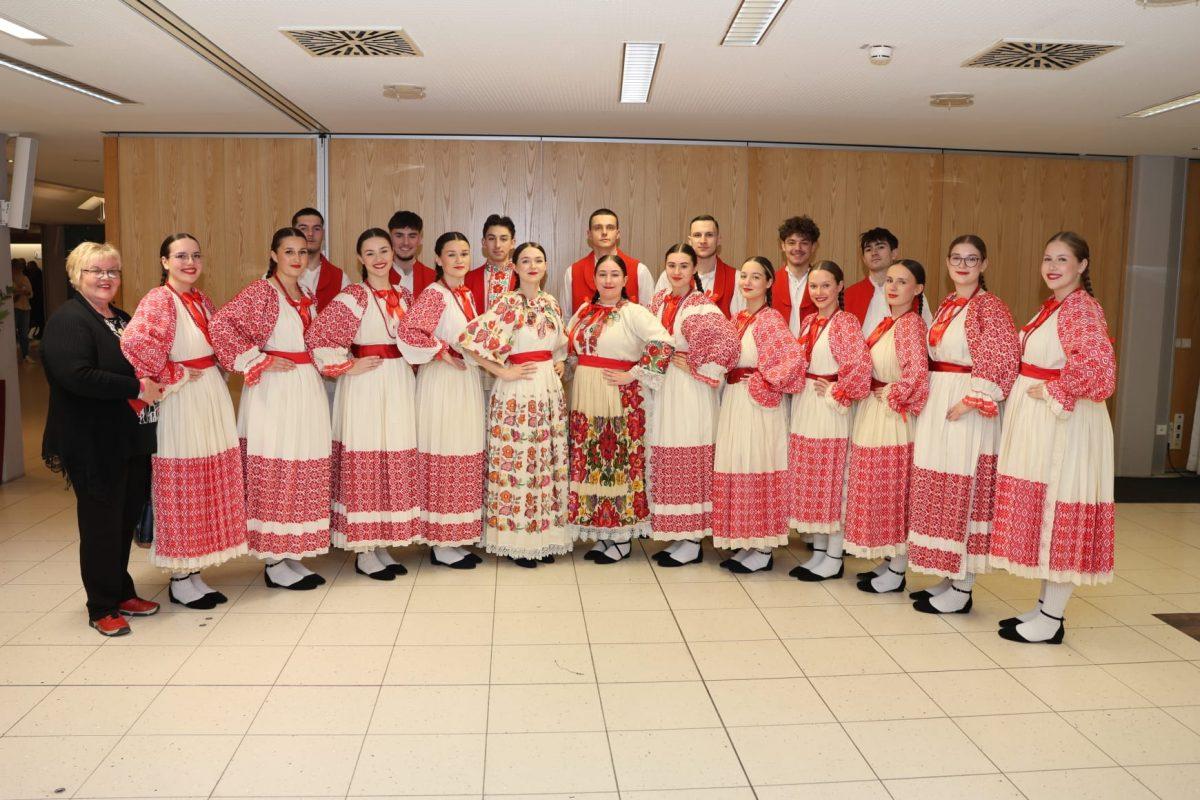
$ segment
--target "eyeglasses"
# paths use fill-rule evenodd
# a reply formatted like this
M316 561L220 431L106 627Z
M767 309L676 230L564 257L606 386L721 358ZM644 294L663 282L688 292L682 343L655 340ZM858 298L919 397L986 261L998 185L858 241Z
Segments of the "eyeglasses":
M122 269L116 269L104 270L100 269L91 268L82 270L85 273L97 276L98 278L119 279L122 274Z
M979 265L982 261L981 257L977 255L962 256L957 254L949 256L948 262L952 266L959 266L964 264L969 267L973 268Z
M201 253L177 253L170 256L170 259L178 263L197 262L202 261L203 257Z

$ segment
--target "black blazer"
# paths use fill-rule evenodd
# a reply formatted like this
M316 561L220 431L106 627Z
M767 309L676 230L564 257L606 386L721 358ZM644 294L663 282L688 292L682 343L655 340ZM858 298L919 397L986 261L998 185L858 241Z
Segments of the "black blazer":
M138 396L141 384L120 348L120 342L101 316L78 294L55 311L46 324L42 342L43 362L51 390L42 450L43 460L53 470L64 474L77 490L98 497L108 497L116 476L124 470L130 457L154 452L156 425L141 425L127 401ZM114 306L111 311L127 323L131 316Z

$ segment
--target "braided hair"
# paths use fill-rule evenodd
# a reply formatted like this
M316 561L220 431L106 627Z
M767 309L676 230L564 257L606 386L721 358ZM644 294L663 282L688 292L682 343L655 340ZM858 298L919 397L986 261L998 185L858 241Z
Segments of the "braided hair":
M199 243L198 238L189 233L183 232L177 232L166 237L160 245L160 259L168 259L170 254L170 247L174 242L184 240L194 240L199 248ZM168 273L165 267L161 268L160 286L165 285L168 278Z
M681 242L669 247L664 255L664 262L670 255L677 254L683 254L688 256L692 263L694 271L693 280L694 285L697 291L703 291L703 286L699 274L695 271L698 261L698 256L693 247L689 244L685 242Z
M294 227L288 227L277 229L272 238L270 250L273 254L280 247L283 241L288 238L298 238L307 241L304 232ZM275 275L277 268L277 262L274 258L270 258L266 274L268 279Z
M924 285L926 281L926 274L923 265L919 262L913 259L906 258L897 260L892 266L900 265L905 267L910 273L918 284ZM917 295L917 311L918 315L922 315L924 310L924 294L923 291Z
M1060 231L1052 236L1046 243L1047 247L1050 243L1059 242L1065 244L1078 261L1087 261L1088 265L1080 275L1080 281L1083 288L1088 294L1094 297L1094 293L1090 276L1090 248L1086 240L1078 234L1072 231Z
M611 261L617 265L621 270L622 274L627 277L628 271L625 261L618 254L611 254L600 257L596 261L593 273L593 278L603 263ZM593 294L590 302L597 303L601 297L598 288ZM626 288L622 285L621 292L621 298L624 300L629 300Z

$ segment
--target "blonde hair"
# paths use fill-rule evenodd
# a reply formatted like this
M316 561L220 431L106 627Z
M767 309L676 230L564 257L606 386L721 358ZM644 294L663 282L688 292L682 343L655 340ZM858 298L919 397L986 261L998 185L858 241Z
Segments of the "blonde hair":
M82 279L82 271L97 260L109 257L116 257L119 266L122 258L116 247L108 243L83 242L74 248L68 256L66 263L66 269L69 281L74 288L78 290Z

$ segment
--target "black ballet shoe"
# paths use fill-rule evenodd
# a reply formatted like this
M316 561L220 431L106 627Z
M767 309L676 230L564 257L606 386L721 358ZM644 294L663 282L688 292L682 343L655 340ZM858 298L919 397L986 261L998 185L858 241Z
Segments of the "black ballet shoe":
M622 555L618 547L615 543L614 545L597 554L597 556L593 561L597 564L612 564L632 557L632 546L630 543L630 550ZM608 555L615 552L617 556Z
M654 561L660 562L664 559L672 557L670 553L665 548L654 553L651 557Z
M725 569L732 571L734 566L740 564L735 559L731 557L720 562L719 567Z
M863 580L858 582L857 587L860 591L867 593L879 594L884 593L902 592L906 586L906 575L897 587L893 589L885 591L881 591L874 588L870 580ZM892 570L889 565L888 570L894 574L902 574Z
M806 541L805 546L808 551L813 552L817 550L813 541Z
M968 594L969 596L965 605L960 609L953 611L943 611L932 605L931 598L921 598L913 603L913 608L919 612L929 614L965 614L970 612L973 606L973 596L971 596L971 590L963 590L951 585L950 590Z
M522 568L531 569L536 568L538 564L537 560L529 558L515 558L510 556L509 560L517 566Z
M1023 622L1019 617L1015 616L1003 619L998 622L998 628L1011 628L1015 627Z
M396 576L400 576L408 574L407 568L402 564L397 562L397 563L385 565L385 569Z
M583 555L584 560L595 561L597 558L605 553L605 549L590 549Z
M774 562L772 553L769 557L765 566L756 570L746 567L744 563L734 561L732 566L729 569L733 572L739 574L751 574L759 572L764 572L773 571Z
M213 590L205 595L207 597L211 597L216 604L222 604L228 602L228 597L220 591Z
M550 564L555 563L555 556L552 554L548 554L544 556L537 559L538 562L544 564Z
M310 575L304 576L304 580L310 580L314 588L318 586L326 584L326 579L316 572L312 572Z
M794 578L801 579L800 576L805 573L810 571L803 565L798 565L789 571L789 576ZM826 549L813 548L809 548L815 552L827 553Z
M459 570L470 570L475 568L477 562L473 561L466 557L461 558L457 561L453 562L443 562L436 558L434 549L430 547L430 562L432 565Z
M1056 617L1041 611L1040 613L1049 618L1060 621L1058 629L1052 637L1046 640L1031 641L1027 639L1019 633L1015 627L1009 627L1003 628L998 631L998 635L1005 640L1021 643L1027 643L1032 644L1041 643L1054 645L1058 645L1062 643L1065 635L1065 618Z
M927 590L920 590L909 593L909 598L914 601L925 600L931 600L934 595Z
M841 579L844 575L844 569L845 567L843 558L838 558L840 563L838 571L834 574L829 576L825 576L819 575L803 567L795 568L803 571L799 574L793 574L792 576L803 582L819 582L829 580ZM791 572L795 573L795 569Z
M704 562L704 553L702 548L698 553L696 558L690 561L679 561L675 559L673 555L664 551L660 551L664 557L656 560L659 567L672 568L687 566Z
M378 581L391 581L395 579L396 575L386 568L386 567L375 572L369 573L359 567L356 562L355 567L356 573Z
M205 595L193 601L185 602L176 598L170 590L168 592L170 603L175 604L182 605L187 608L195 610L212 610L218 603L209 595Z
M289 585L278 584L271 579L269 574L264 569L264 581L266 586L270 588L277 588L296 591L306 591L314 589L319 585L313 578L320 577L313 574L302 578L293 584Z

